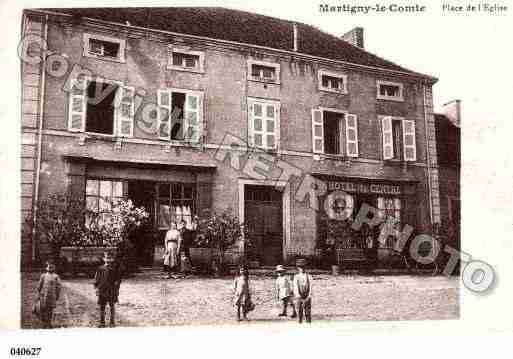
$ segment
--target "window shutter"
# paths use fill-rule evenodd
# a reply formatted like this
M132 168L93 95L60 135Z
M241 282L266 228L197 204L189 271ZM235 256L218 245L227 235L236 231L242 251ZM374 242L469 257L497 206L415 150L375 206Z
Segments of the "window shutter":
M382 124L383 146L383 159L385 160L393 158L394 154L393 144L392 129L392 117L388 116L381 119Z
M346 119L346 153L348 157L358 157L358 127L357 116L353 114L347 114Z
M262 124L265 137L263 138L264 147L268 149L277 149L279 146L279 113L280 109L279 105L271 104L267 104L262 107L266 110L263 114L263 122Z
M212 182L197 182L197 206L196 204L197 211L197 215L201 217L207 215L211 212L212 200Z
M119 88L117 95L119 98L119 100L115 102L118 104L118 108L116 109L117 121L117 135L125 137L132 137L134 128L133 124L134 120L134 91L135 91L133 87L123 87L125 86Z
M323 122L322 111L317 109L312 109L312 148L314 153L324 153L324 129Z
M184 126L186 130L184 134L185 140L189 141L192 144L199 144L202 138L203 120L202 112L203 104L203 95L199 93L187 93L186 97L185 116L185 126Z
M167 90L159 90L157 95L158 105L158 135L160 139L170 140L171 130L170 126L171 110L171 93Z
M71 82L69 102L68 130L75 132L81 132L85 131L86 109L87 99L86 95L87 83L86 79L82 78L82 80L76 79L72 79Z
M403 137L404 161L416 161L416 151L415 128L415 122L411 120L403 120Z

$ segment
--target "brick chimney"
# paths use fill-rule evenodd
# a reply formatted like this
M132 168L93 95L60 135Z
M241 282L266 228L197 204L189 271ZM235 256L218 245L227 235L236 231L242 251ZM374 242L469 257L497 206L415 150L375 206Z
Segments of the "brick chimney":
M351 30L342 36L342 40L343 40L350 43L355 46L359 47L363 49L364 47L364 29L361 27L356 27Z
M441 113L445 115L455 126L460 127L461 119L461 100L457 99L452 101L451 101L443 105L442 106Z

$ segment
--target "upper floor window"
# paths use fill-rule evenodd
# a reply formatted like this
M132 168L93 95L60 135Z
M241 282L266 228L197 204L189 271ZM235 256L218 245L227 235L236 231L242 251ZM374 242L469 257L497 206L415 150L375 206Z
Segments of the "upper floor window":
M249 98L248 101L248 137L250 146L261 148L265 150L275 150L279 148L280 128L280 103L276 101Z
M203 92L181 89L162 89L158 91L158 102L159 108L158 133L160 139L179 141L184 141L192 143L198 143L202 140L203 118Z
M120 62L125 62L125 46L126 48L125 40L101 35L91 34L86 33L84 36L84 56L105 59Z
M204 52L198 51L194 51L187 49L182 48L170 47L170 52L167 69L186 71L193 72L204 72Z
M358 157L358 127L357 116L344 111L328 109L314 109L312 112L312 138L313 152L317 153L335 155L344 155L348 157Z
M416 161L416 150L415 127L415 122L410 120L389 116L386 116L381 119L382 129L383 159L387 160L392 159L406 161Z
M68 130L78 132L87 132L106 135L115 135L128 137L133 136L134 104L134 89L131 87L123 86L121 82L107 80L99 78L95 79L83 77L71 81L69 96L68 121Z
M248 73L251 80L267 82L275 83L279 83L280 66L278 63L264 62L265 61L248 60Z
M320 90L339 93L343 93L343 94L347 93L347 76L342 74L320 70L319 69L318 76L319 91Z
M389 100L398 101L404 101L403 92L403 85L399 83L377 80L377 99Z

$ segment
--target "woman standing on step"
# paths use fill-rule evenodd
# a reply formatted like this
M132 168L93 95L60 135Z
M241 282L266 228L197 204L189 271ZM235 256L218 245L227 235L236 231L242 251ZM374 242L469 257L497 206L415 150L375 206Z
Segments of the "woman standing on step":
M172 278L172 273L176 271L179 261L178 255L180 250L182 240L180 232L178 231L176 223L172 222L169 229L166 234L165 239L165 244L164 265L168 271L168 278Z

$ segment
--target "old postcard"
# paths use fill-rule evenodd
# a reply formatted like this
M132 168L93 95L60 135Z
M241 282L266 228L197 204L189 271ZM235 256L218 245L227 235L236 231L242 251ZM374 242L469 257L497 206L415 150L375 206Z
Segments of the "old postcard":
M496 85L511 56L510 42L500 43L511 24L510 2L320 2L250 5L178 3L129 5L84 3L51 4L41 1L13 8L9 20L19 31L10 34L19 92L11 105L17 116L10 118L20 142L6 141L6 153L17 151L18 170L4 174L16 177L17 184L2 183L2 193L15 191L18 211L1 212L15 228L1 235L10 236L5 273L19 273L14 285L16 307L4 306L6 326L60 335L84 327L116 334L111 328L191 326L210 329L235 326L237 331L262 325L273 330L378 321L436 321L447 328L462 326L461 296L494 297L500 260L482 247L512 250L504 236L511 235L510 180L501 179L497 167L487 178L480 169L484 157L500 156L507 172L511 170L510 151L499 146L503 123L487 99L490 92L503 99L511 85ZM45 343L9 343L9 356L44 356ZM485 232L485 221L497 231ZM491 184L497 185L494 195L489 194Z

